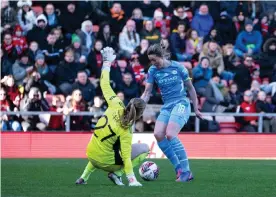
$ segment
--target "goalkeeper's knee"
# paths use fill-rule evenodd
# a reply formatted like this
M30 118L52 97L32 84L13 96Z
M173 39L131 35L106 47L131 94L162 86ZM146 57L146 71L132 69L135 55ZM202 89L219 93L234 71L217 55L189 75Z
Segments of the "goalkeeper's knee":
M139 156L140 155L145 153L148 154L150 150L148 145L144 143L134 143L136 144L132 144L132 149L131 158L133 159Z

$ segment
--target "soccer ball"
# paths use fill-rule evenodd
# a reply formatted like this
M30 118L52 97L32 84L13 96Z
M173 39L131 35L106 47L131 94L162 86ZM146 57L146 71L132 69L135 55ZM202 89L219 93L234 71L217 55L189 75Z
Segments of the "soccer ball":
M157 179L159 175L159 168L154 162L150 161L147 161L145 162L141 165L139 169L139 173L142 179L146 181L153 181Z

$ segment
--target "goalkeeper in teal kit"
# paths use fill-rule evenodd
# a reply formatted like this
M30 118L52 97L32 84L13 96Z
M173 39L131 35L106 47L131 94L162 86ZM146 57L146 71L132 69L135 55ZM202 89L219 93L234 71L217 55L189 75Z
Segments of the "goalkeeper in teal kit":
M162 99L164 103L156 122L154 131L154 135L158 143L159 147L174 166L178 182L186 182L192 180L193 176L189 166L189 164L186 152L182 144L177 136L181 129L188 121L191 111L190 102L186 95L186 87L193 103L195 113L197 117L202 118L202 116L198 109L197 96L186 68L177 62L168 60L166 51L163 49L161 44L155 44L150 46L147 52L150 61L152 65L149 69L146 86L145 90L141 98L148 102L153 86L154 81L159 88L161 93Z

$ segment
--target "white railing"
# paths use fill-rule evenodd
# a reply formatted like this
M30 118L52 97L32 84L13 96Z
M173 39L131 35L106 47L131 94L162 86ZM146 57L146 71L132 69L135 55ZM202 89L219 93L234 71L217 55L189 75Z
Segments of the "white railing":
M276 113L202 113L204 117L205 116L230 116L239 117L250 116L254 116L258 117L258 132L262 134L263 126L263 118L266 117L276 117ZM32 112L20 111L16 112L4 111L0 111L0 116L5 114L10 115L22 115L20 116L29 115L40 115L44 114L53 115L63 115L62 113L46 111L40 112ZM69 113L66 117L65 124L66 132L70 132L70 117L73 116L89 116L96 115L101 117L102 113L94 113L86 111L87 112L75 112ZM160 105L148 105L146 111L147 109L156 113L160 112ZM195 118L195 132L199 134L200 128L200 120L197 118ZM195 116L195 114L191 112L191 116Z

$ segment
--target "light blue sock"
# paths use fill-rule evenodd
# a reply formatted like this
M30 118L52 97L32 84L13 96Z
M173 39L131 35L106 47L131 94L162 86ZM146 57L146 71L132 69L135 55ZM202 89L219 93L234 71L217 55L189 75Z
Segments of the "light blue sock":
M175 153L178 158L181 167L184 172L189 171L190 171L189 163L187 155L185 150L184 147L180 141L178 137L174 137L174 138L170 140L170 143Z
M167 138L164 138L162 141L158 142L158 145L159 147L166 156L170 161L174 167L176 171L177 173L177 171L180 167L180 163L178 158L174 152L170 143Z

